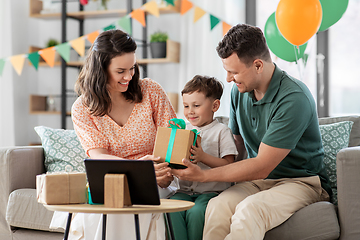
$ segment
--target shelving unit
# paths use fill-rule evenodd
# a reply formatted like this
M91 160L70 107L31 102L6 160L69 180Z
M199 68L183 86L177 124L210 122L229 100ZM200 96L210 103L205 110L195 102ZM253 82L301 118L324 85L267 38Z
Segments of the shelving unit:
M117 9L97 11L84 11L83 6L79 4L79 11L67 12L67 4L66 0L61 0L61 13L46 13L42 14L42 1L38 0L30 0L29 17L46 20L56 19L60 19L62 24L61 33L62 38L61 41L63 43L67 41L66 35L67 23L67 19L73 19L79 21L80 25L79 32L79 37L84 35L83 29L84 19L110 18L119 18L126 15L132 11L132 0L127 0L127 9ZM61 114L61 128L66 129L66 117L71 115L66 110L67 87L66 86L66 71L67 67L74 67L78 68L82 67L83 62L79 61L75 61L66 63L61 57L59 61L55 61L54 66L61 66L61 111L47 111L46 106L46 102L47 96L31 95L30 98L30 114ZM147 64L176 63L180 62L180 43L169 40L168 39L167 44L166 58L147 58L147 47L143 48L142 54L143 58L136 61L142 66L145 76L147 71L146 69ZM180 13L180 0L175 0L175 6L167 5L163 5L159 6L159 10L160 14L165 14ZM142 45L147 46L147 28L145 27L142 32L143 38ZM39 63L39 67L44 67L48 66L42 59ZM40 48L30 47L29 52L32 52L40 50ZM143 0L143 5L147 1ZM147 17L145 16L145 22Z

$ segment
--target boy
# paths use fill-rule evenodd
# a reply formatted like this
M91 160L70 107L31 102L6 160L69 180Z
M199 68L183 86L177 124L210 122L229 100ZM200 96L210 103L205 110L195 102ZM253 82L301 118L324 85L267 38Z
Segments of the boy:
M207 169L225 165L234 162L237 152L233 136L230 129L225 125L214 119L214 113L220 108L220 101L223 91L222 85L219 81L212 77L202 76L197 75L187 83L181 93L183 98L184 114L189 123L187 129L197 129L201 138L201 143L198 139L195 145L190 151L192 155L190 158L193 163L199 166L203 169ZM201 240L203 231L205 211L208 201L230 186L230 183L222 182L212 182L208 183L194 182L179 180L179 190L170 198L195 202L195 206L187 211L172 213L170 214L174 229L175 239L188 240Z

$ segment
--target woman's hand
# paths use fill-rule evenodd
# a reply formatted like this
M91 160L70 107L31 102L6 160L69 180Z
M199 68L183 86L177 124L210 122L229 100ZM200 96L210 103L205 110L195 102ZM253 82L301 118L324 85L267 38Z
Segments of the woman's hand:
M203 160L205 156L205 153L202 148L201 145L201 140L198 138L197 138L195 147L194 145L191 146L190 153L193 154L189 157L191 161L191 163L193 163L195 164L199 162L202 162L202 158Z
M139 160L151 160L155 162L159 161L160 159L160 157L157 157L153 155L147 155L145 156L140 158Z
M170 184L174 179L173 175L171 173L171 168L169 167L167 162L161 163L155 163L154 161L154 165L157 182L160 187L165 188L169 186Z

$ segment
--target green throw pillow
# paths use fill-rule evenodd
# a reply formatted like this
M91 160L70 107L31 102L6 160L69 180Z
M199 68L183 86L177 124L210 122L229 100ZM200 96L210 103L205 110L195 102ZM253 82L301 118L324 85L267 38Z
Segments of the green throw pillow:
M333 194L331 202L337 205L337 186L336 163L336 157L338 152L342 149L348 147L350 134L353 123L352 121L342 121L344 122L339 122L331 124L320 125L320 129L324 151L325 152L324 159L325 168L330 180L330 185L332 189Z
M40 136L45 156L45 167L47 172L85 172L84 160L87 156L80 143L76 134L74 130L53 129L48 127L42 126L38 126L34 128L38 135Z

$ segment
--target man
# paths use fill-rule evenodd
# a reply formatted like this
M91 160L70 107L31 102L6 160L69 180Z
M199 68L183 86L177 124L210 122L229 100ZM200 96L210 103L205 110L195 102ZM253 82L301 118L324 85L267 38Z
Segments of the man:
M300 81L293 78L282 71L273 63L263 34L259 28L244 24L239 24L229 30L217 47L217 51L222 60L224 68L227 72L227 82L235 82L231 94L230 119L229 126L232 130L239 153L237 162L208 170L202 170L184 158L183 162L188 168L184 170L172 170L173 174L180 179L203 182L220 181L237 183L210 201L207 207L203 239L207 240L234 239L264 239L265 232L279 225L287 219L296 211L312 203L322 200L328 200L331 191L323 164L323 150L319 128L315 102L308 88ZM240 160L246 150L248 159Z

